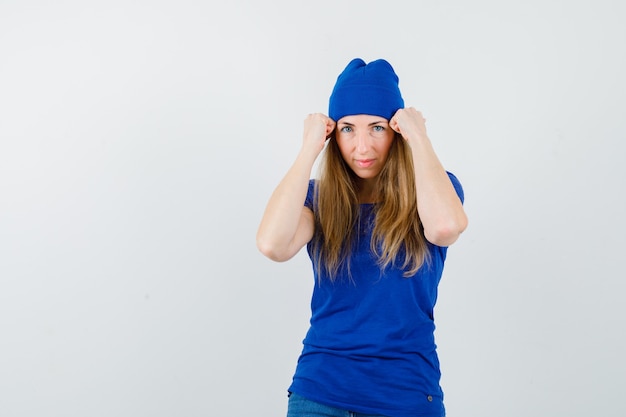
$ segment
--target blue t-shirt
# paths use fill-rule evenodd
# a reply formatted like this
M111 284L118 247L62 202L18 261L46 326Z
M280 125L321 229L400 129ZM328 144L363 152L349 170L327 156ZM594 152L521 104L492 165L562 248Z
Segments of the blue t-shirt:
M390 266L382 272L370 248L374 211L374 204L360 204L360 232L354 244L350 260L351 278L340 271L334 282L324 275L318 276L314 257L312 257L315 285L312 296L310 327L303 342L303 347L289 391L322 404L355 412L386 415L393 417L441 417L445 415L442 390L439 384L441 375L434 337L433 311L437 297L437 287L442 274L447 248L428 244L430 259L413 277L403 277L404 270ZM314 211L313 196L314 180L311 180L305 205ZM462 188L457 178L449 172L450 178L462 202L464 197ZM311 256L311 243L307 248Z

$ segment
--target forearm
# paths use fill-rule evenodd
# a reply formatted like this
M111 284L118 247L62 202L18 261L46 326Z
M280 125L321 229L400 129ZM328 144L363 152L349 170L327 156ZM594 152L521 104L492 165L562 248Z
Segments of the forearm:
M257 245L262 252L271 258L282 258L290 249L299 227L306 198L311 171L317 155L313 152L303 148L286 174L273 192L268 202L257 233Z
M423 225L426 238L432 243L442 246L448 246L454 242L467 225L467 218L460 200L448 175L437 156L428 137L424 135L414 138L409 141L411 148L414 164L418 211Z

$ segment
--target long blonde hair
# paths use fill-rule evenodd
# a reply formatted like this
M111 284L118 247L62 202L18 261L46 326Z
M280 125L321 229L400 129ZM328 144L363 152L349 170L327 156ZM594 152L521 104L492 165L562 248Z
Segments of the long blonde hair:
M375 191L378 201L375 205L375 217L372 238L370 245L373 252L378 258L378 263L382 270L392 265L405 269L404 276L409 277L415 274L428 258L427 244L417 209L417 205L413 162L409 146L400 135L396 134L389 151L388 158L378 177ZM312 254L316 258L319 277L323 268L331 280L335 279L341 267L350 270L349 259L359 219L358 178L342 158L336 139L333 134L326 147L320 165L320 174L315 189L315 234L312 241ZM403 248L405 259L398 259Z

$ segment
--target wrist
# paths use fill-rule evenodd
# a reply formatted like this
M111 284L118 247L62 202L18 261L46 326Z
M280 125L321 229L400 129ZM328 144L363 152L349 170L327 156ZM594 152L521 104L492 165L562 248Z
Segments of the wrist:
M413 148L418 147L423 145L424 144L430 144L430 140L426 134L422 134L418 133L416 134L408 135L403 137L412 149Z
M308 164L313 165L318 156L321 152L321 149L316 149L310 146L303 145L300 150L297 158L303 162L305 162Z

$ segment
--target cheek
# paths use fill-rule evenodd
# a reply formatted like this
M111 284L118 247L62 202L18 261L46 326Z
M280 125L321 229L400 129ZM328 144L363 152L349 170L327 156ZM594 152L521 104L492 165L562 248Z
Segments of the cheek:
M394 138L385 141L379 144L379 145L377 149L378 154L386 159L393 143Z
M348 159L348 157L350 154L351 150L349 144L344 140L337 140L337 144L339 151L339 152L344 159Z

